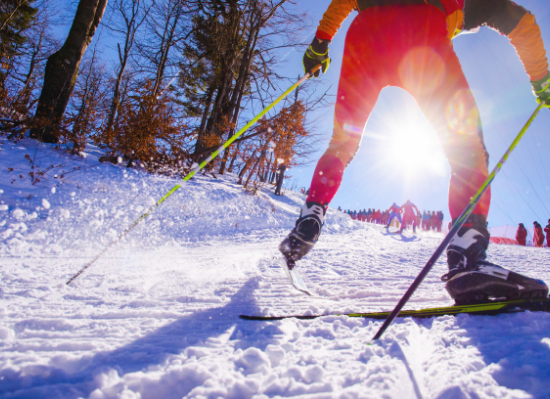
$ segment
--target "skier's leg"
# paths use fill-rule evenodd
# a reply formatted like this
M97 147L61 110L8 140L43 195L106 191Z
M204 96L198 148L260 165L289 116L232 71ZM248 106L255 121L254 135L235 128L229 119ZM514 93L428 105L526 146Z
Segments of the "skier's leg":
M414 64L423 66L407 76L409 84L402 85L417 99L419 105L437 133L451 167L451 175L449 191L449 210L453 220L459 217L488 176L488 155L484 145L478 109L457 57L442 28L441 33L426 35L425 42L426 46L419 51L424 61ZM485 261L486 252L489 242L489 234L486 224L491 195L489 189L484 194L463 227L451 241L447 249L447 259L450 272L442 277L450 294L457 302L482 301L492 298L542 297L548 295L548 288L544 282L520 275ZM437 224L434 220L433 227L437 231Z
M451 177L449 191L449 210L453 220L459 217L470 201L471 197L476 193L488 176L488 155L483 140L479 113L473 96L457 58L450 46L446 48L437 47L437 53L444 62L445 72L440 85L433 91L414 93L419 105L437 133L451 167ZM490 201L490 189L488 189L472 213L481 216L485 221L488 214Z
M389 227L391 224L394 218L398 217L397 216L394 212L392 212L389 217L388 224L387 222L386 228L390 228Z
M308 197L294 228L278 247L286 259L290 267L309 252L318 239L324 220L326 209L340 186L344 170L357 151L366 122L376 102L380 91L386 84L384 80L384 63L376 60L384 56L379 50L383 48L377 38L377 32L367 30L370 23L363 20L366 13L361 13L351 25L347 35L336 102L333 135L328 148L317 164L309 191Z
M307 201L328 205L336 194L341 183L345 167L349 164L358 150L365 125L378 97L379 93L383 86L369 71L361 71L361 62L356 58L362 56L368 59L358 48L355 53L347 50L351 47L347 41L340 79L335 108L333 135L325 152L318 162L313 176Z
M410 218L408 217L410 216L405 216L403 219L403 223L404 229L402 226L402 230L407 229L408 229L411 222Z

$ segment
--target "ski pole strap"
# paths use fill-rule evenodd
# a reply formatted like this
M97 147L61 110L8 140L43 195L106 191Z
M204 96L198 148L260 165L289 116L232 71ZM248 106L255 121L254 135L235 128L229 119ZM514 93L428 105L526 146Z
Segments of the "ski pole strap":
M436 7L441 11L447 15L447 14L440 0L357 0L359 11L362 11L366 9L371 7L382 6L405 5L410 5L425 4L432 5Z
M464 211L456 221L447 235L440 244L434 253L393 310L388 316L373 338L371 342L380 338L393 321L399 314L402 309L432 268L449 243L466 221L474 209L484 193L488 188L501 168L526 132L539 112L546 103L541 102L514 140L504 155L475 195L474 195Z

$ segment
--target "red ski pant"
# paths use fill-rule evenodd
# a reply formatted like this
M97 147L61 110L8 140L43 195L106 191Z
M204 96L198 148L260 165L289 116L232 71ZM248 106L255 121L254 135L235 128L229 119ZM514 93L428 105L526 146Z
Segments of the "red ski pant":
M488 175L488 157L483 141L478 110L456 55L448 38L445 17L437 8L429 5L400 5L367 8L356 17L348 30L336 103L333 135L328 148L317 163L307 201L329 204L340 186L344 170L358 150L364 128L382 89L387 86L399 86L414 96L419 106L436 131L451 168L449 195L450 214L453 219L459 216ZM490 202L490 192L488 189L472 213L487 216Z
M401 226L401 231L411 225L413 226L413 229L416 229L417 225L416 221L416 217L413 215L405 215L404 214L403 219Z

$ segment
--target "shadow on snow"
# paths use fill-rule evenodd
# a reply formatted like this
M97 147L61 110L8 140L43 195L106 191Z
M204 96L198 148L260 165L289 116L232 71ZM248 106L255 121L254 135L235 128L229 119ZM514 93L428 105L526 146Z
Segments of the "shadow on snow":
M147 369L149 366L162 364L170 355L182 353L185 348L195 345L200 345L209 338L222 335L235 326L233 333L229 339L233 341L238 332L239 340L235 347L244 349L253 345L263 350L272 341L272 337L282 333L277 327L270 324L252 324L237 317L244 312L253 314L259 312L252 293L258 288L258 277L252 277L231 297L231 301L224 306L201 311L179 319L125 346L110 352L96 354L87 364L83 370L72 373L68 373L58 368L47 366L36 366L30 372L27 367L24 374L7 369L0 373L0 398L43 398L47 389L47 398L69 398L88 397L96 387L93 381L94 376L108 368L116 369L120 376L129 373Z

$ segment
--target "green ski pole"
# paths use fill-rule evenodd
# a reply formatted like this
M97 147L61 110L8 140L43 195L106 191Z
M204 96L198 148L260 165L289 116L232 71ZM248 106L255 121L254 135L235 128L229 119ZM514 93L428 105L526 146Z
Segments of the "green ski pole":
M143 214L121 233L94 258L89 262L77 273L68 280L65 284L69 285L94 263L113 246L116 244L144 219L148 216L176 191L181 187L182 183L187 181L214 159L237 139L276 105L286 97L319 69L322 65L318 65L307 73L273 102L263 110L215 151L205 160L198 165L177 184L153 205Z
M371 342L380 338L393 321L399 314L401 310L422 282L451 240L462 226L494 179L496 175L499 171L526 132L533 121L539 112L546 103L542 101L527 122L521 130L504 155L500 160L477 192L472 198L468 205L434 253L428 261L420 273L403 296L394 309L388 316L373 338Z

